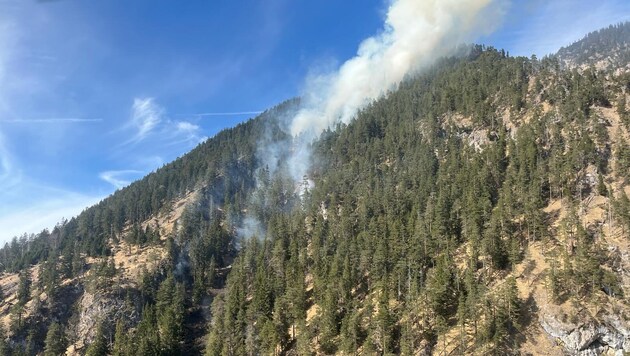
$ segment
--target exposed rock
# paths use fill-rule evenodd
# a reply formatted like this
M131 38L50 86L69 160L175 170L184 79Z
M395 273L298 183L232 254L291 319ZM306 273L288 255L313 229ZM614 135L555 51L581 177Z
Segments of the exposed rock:
M96 335L99 323L104 322L111 326L115 324L115 320L120 319L124 313L126 319L131 320L138 319L135 310L126 305L125 300L119 296L103 291L92 292L86 291L81 298L78 306L79 310L79 318L75 329L77 341L71 347L75 350L80 350L91 343Z
M475 149L476 152L480 152L483 150L483 146L487 145L490 141L487 129L475 129L469 133L463 132L458 135L463 140L468 143L469 146Z
M488 132L488 130L483 129L481 130L475 130L470 134L468 138L469 140L469 145L470 145L478 152L482 151L482 146L483 146L489 143Z
M579 325L574 324L558 320L556 316L551 314L545 314L540 316L540 323L543 329L552 337L561 342L566 352L572 355L580 355L584 356L599 355L604 353L618 355L622 356L626 352L630 352L630 328L627 322L623 321L617 316L608 316L601 322L591 322Z

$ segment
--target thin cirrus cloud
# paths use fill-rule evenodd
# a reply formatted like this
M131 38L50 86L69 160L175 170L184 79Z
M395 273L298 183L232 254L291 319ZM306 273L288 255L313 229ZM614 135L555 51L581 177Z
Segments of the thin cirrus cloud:
M196 145L206 140L207 136L202 135L201 132L202 131L200 126L186 121L178 121L174 122L170 122L169 125L174 125L173 136L170 143L174 145L186 143L191 146Z
M113 170L109 171L100 172L99 176L101 179L111 184L117 189L123 188L128 185L132 182L133 178L137 178L144 171L134 170Z
M156 104L153 98L135 98L132 107L132 111L130 121L128 125L136 130L136 134L131 138L130 143L138 142L144 140L160 123L164 114L163 108Z
M168 117L165 109L157 103L155 99L150 97L144 98L135 98L132 105L130 119L124 127L130 129L134 130L133 136L122 145L124 145L140 143L142 141L169 145L187 142L196 144L206 138L201 133L201 127L191 122L182 120L173 120Z
M118 145L115 154L119 162L123 161L126 166L131 168L101 171L98 176L101 180L107 182L118 190L128 185L134 180L158 168L164 164L164 157L172 158L174 154L181 154L207 139L203 134L200 126L192 122L181 120L174 120L169 117L166 110L153 97L140 97L133 100L128 121L122 125L122 130L128 132L129 137Z
M236 112L211 112L194 114L193 116L199 117L214 116L232 116L251 115L255 115L260 114L264 111L238 111Z
M0 131L0 185L3 189L7 189L14 185L19 176L14 172L12 160L8 151L5 146L5 141L4 137Z

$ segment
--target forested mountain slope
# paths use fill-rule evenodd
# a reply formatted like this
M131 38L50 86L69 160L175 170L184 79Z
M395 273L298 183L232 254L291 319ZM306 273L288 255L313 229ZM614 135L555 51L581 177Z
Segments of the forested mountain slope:
M266 236L243 247L229 274L226 291L215 300L207 354L307 353L381 354L401 353L504 354L521 350L535 353L592 352L629 348L627 313L627 226L628 202L625 192L628 168L626 109L620 106L625 95L626 77L594 70L564 71L555 57L540 61L507 57L503 52L475 47L467 58L445 60L418 77L401 84L398 89L359 113L355 122L325 133L314 145L316 157L311 177L316 183L300 210L269 217Z
M628 39L630 35L630 22L611 25L607 28L590 33L583 39L568 46L562 48L558 51L557 55L561 62L570 67L580 66L584 68L590 66L594 66L601 69L622 68L630 64L630 57Z
M4 272L0 282L3 299L0 305L0 315L9 334L8 344L15 354L33 354L44 350L46 333L54 322L63 326L53 330L67 335L60 347L78 347L82 354L97 335L103 333L110 340L117 322L121 320L125 328L137 326L145 305L154 304L158 287L164 279L173 282L172 273L178 271L178 281L186 285L186 294L195 288L195 307L200 304L199 290L213 287L215 271L220 285L221 269L237 251L235 230L215 223L217 219L233 221L233 225L239 224L239 212L246 208L247 199L255 184L255 172L260 163L256 161L256 150L265 139L280 142L289 138L279 126L283 123L277 119L294 111L299 101L290 100L235 128L223 131L182 157L87 209L77 217L59 224L51 231L46 230L36 235L17 237L0 250L0 270ZM180 319L189 313L184 310L178 310ZM192 340L184 349L194 348Z
M297 100L289 101L255 119L216 136L189 153L50 232L15 240L0 252L4 274L0 286L5 297L0 309L7 337L0 337L0 354L73 353L99 355L207 354L211 355L308 354L593 354L629 351L630 235L630 113L626 105L630 79L626 67L581 64L566 69L567 51L544 59L513 57L492 48L473 46L467 55L443 59L359 112L354 122L326 131L312 145L312 165L303 182L293 182L286 163L274 168L265 165L266 147L291 147L291 138L283 132L284 119L300 106ZM598 32L571 46L578 49L614 33L622 58L630 37L616 35L624 25Z

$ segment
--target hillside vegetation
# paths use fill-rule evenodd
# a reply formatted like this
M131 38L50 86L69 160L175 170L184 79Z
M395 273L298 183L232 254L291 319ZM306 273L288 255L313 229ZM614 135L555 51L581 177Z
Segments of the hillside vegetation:
M311 146L314 161L304 181L293 182L286 162L274 167L265 166L265 147L291 146L283 121L299 108L299 100L291 100L246 123L221 133L182 157L48 232L17 238L0 251L3 329L0 338L0 354L174 355L179 354L233 355L388 354L592 354L630 352L630 198L630 110L627 106L630 76L625 64L616 60L600 66L602 58L628 58L628 23L600 31L548 58L513 57L493 48L472 45L466 56L445 58L363 109L352 123L327 130Z

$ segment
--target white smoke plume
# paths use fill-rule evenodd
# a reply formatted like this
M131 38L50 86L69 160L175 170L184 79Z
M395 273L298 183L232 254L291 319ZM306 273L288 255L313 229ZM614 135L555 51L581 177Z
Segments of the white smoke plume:
M249 238L255 236L260 239L264 239L266 232L264 228L259 220L251 216L246 216L240 226L236 230L238 238Z
M334 128L339 123L349 123L355 116L358 111L396 87L405 77L416 73L431 64L437 59L454 53L458 45L470 42L481 35L488 34L498 25L507 8L507 0L393 0L388 8L383 31L379 34L364 40L360 45L356 56L345 62L335 72L309 77L302 98L302 108L290 123L290 133L296 137L288 163L294 180L300 182L307 172L310 165L310 153L309 144L328 128Z
M364 40L361 44L355 57L345 62L336 72L310 79L304 94L305 107L294 119L291 126L292 135L304 134L313 139L324 130L338 123L349 123L357 111L372 101L379 98L403 80L405 76L413 73L432 63L435 59L449 54L458 45L473 40L481 34L487 34L497 25L505 9L503 0L394 0L389 7L382 33Z
M301 97L300 110L290 119L286 129L294 138L292 145L285 142L273 143L267 138L261 138L258 156L272 173L284 163L299 190L312 189L314 183L305 176L311 165L310 144L326 129L333 128L339 123L349 123L360 109L394 89L407 76L415 74L432 63L437 59L454 53L458 45L468 43L481 35L490 33L499 23L509 0L391 0L386 16L383 30L378 34L363 41L360 45L356 56L348 60L333 72L308 78ZM249 215L239 235L246 237L260 232L261 224Z

